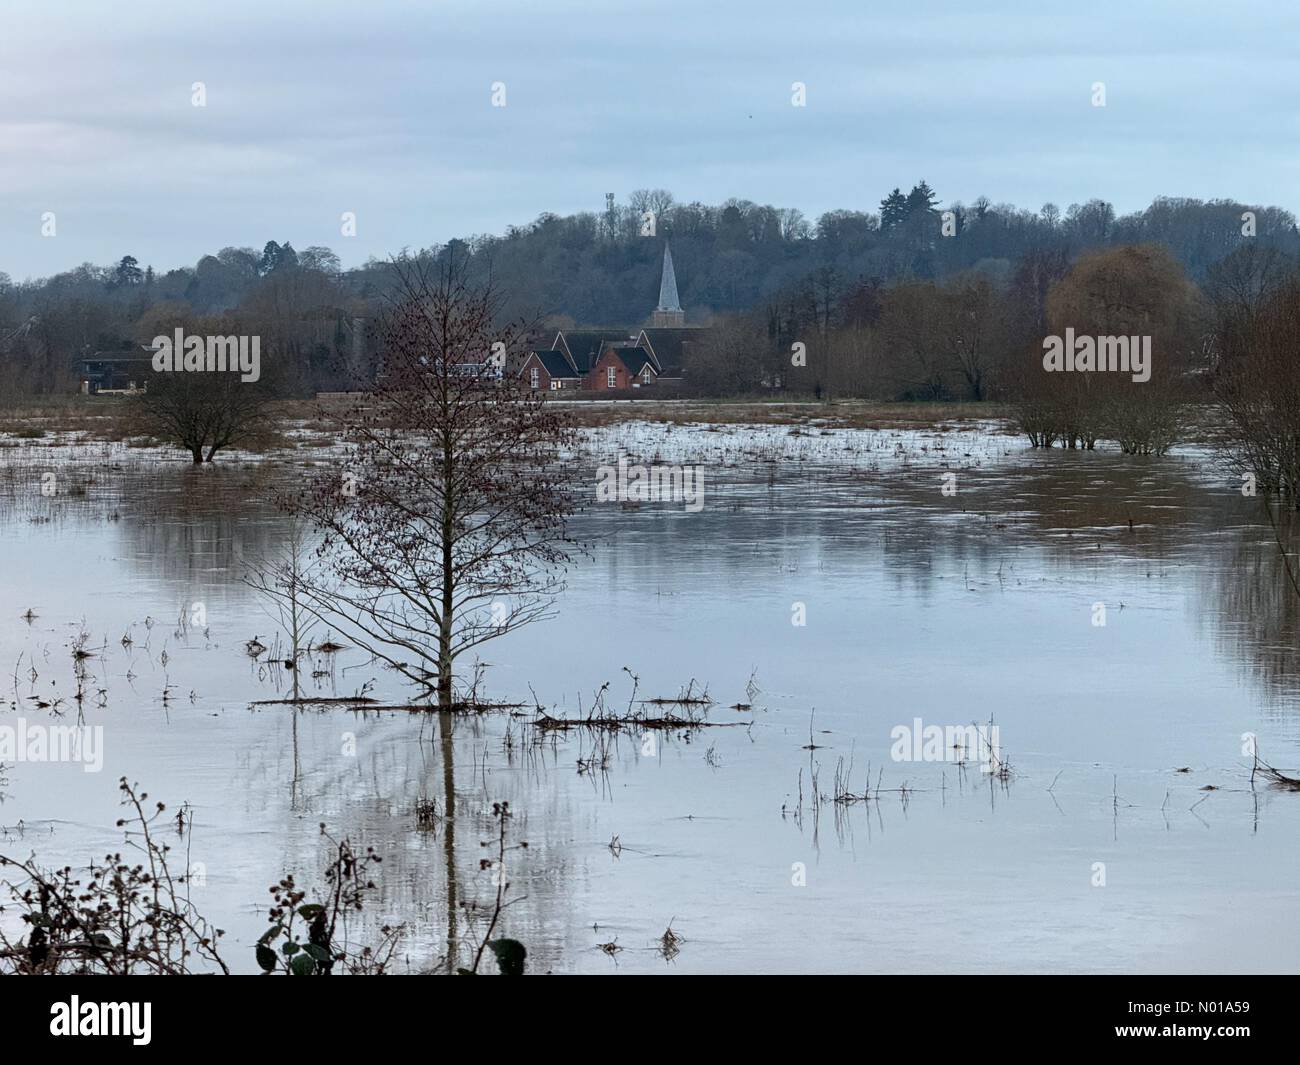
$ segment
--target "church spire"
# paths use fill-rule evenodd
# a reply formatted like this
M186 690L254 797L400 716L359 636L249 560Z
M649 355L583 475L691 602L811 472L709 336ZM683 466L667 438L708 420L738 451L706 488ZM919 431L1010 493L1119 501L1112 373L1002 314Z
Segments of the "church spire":
M659 301L651 321L652 327L678 327L684 325L684 313L680 304L671 252L665 241Z
M657 310L661 312L668 311L682 312L680 305L670 247L665 243L659 301Z

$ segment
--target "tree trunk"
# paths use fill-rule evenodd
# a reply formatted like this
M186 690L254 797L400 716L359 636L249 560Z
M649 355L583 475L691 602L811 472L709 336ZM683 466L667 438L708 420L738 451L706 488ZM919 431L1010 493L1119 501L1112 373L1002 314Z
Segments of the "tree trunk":
M446 884L447 938L447 973L454 974L457 969L458 944L457 929L457 888L455 854L455 820L456 816L453 733L453 722L450 714L439 714L439 726L443 779L443 835Z
M450 650L451 640L451 627L450 608L446 607L440 626L439 639L438 680L438 703L441 710L449 710L452 704L452 688L453 676ZM444 602L448 597L444 597Z
M440 708L445 711L450 709L452 701L453 662L451 654L455 585L453 538L455 529L454 476L456 469L456 454L451 434L445 430L442 434L443 454L443 481L444 489L441 530L442 594L439 631L438 694ZM444 383L443 404L447 403Z
M295 704L300 700L300 688L298 667L300 659L300 634L301 630L297 597L298 565L297 542L295 537L294 546L295 553L292 562L290 594L291 611L293 676L293 697Z

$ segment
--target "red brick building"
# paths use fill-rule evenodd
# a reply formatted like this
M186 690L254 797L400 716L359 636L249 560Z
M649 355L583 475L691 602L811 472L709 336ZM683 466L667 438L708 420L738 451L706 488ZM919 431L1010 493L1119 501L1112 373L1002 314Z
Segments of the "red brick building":
M636 344L624 344L606 346L583 383L586 390L625 390L652 386L659 375L659 369L652 353Z
M629 392L679 384L690 345L706 332L698 327L686 327L678 298L670 251L665 247L659 304L650 318L651 326L639 329L571 330L558 332L549 349L530 350L518 371L532 389L542 391L581 390L585 392Z
M519 373L534 391L561 390L565 389L576 390L581 388L583 377L572 364L562 350L551 350L539 351L535 350L528 353Z

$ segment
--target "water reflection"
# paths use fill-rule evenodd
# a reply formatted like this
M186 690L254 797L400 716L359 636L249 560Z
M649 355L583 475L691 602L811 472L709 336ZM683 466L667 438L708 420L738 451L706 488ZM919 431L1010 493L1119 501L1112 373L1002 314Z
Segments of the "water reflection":
M1227 657L1238 661L1275 708L1290 709L1296 692L1300 690L1300 596L1292 585L1300 542L1300 523L1293 514L1275 514L1276 533L1271 525L1243 525L1224 531L1229 553L1226 564L1200 569L1200 588L1206 614L1215 620L1216 648ZM1255 517L1266 522L1261 503L1251 508ZM1284 557L1280 544L1285 546L1289 559Z
M0 478L0 545L15 565L5 571L0 656L21 661L5 721L76 687L68 648L83 617L98 651L87 672L107 700L63 707L106 727L109 761L101 779L63 766L15 765L0 814L6 825L53 825L39 848L52 862L113 843L117 775L142 780L154 796L196 808L192 856L209 870L201 905L231 931L233 960L250 970L268 885L288 870L309 881L329 857L317 824L384 854L378 906L367 923L408 922L407 967L451 971L469 961L494 890L481 842L493 838L492 802L510 802L513 838L530 845L512 853L506 933L528 944L531 970L656 971L668 964L654 946L670 923L685 939L671 965L682 970L859 969L869 948L882 969L1269 967L1197 932L1226 896L1287 892L1300 870L1289 848L1242 846L1258 825L1293 834L1300 824L1296 803L1250 794L1236 763L1236 737L1259 728L1282 765L1295 749L1299 609L1263 514L1196 455L1159 459L1018 452L1006 445L959 472L957 496L942 495L938 463L806 464L798 469L739 460L711 472L705 510L591 508L574 531L595 544L593 560L573 574L558 617L487 648L492 694L575 713L607 679L626 700L624 665L641 674L644 695L671 695L692 676L708 682L719 701L710 718L751 726L661 736L647 755L639 736L622 736L591 771L592 734L530 735L525 715L471 719L278 705L292 679L242 653L251 636L271 639L262 607L240 580L244 561L279 551L290 527L270 498L303 471L255 465L201 471L128 453L84 472L84 492L42 497L25 475ZM997 783L964 766L891 763L889 727L916 715L942 722L999 719L1018 775ZM401 700L392 675L348 652L312 659L313 691ZM1086 873L1100 859L1125 871L1103 914ZM206 604L206 633L176 621L196 600ZM1297 922L1263 900L1259 915L1293 933ZM871 802L834 802L838 769L850 794L878 793ZM995 958L964 936L978 926L1000 944ZM1105 630L1089 621L1095 601L1110 607ZM807 606L807 628L790 625L793 602ZM807 887L793 887L791 866L803 863Z

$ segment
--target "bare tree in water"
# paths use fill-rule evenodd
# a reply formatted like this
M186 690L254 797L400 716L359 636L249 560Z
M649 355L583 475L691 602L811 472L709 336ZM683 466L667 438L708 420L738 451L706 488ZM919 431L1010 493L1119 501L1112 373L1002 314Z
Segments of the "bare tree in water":
M383 364L375 382L337 421L346 451L343 461L295 503L325 533L320 552L336 582L326 591L312 591L313 610L447 708L454 706L454 664L465 651L549 614L566 568L580 548L565 532L574 503L559 462L572 442L571 419L513 374L504 353L517 353L524 330L498 322L501 299L490 283L475 284L449 254L439 260L403 258L394 264L397 290L385 319Z
M1252 473L1262 490L1278 493L1287 504L1300 510L1300 367L1295 356L1300 340L1300 279L1286 282L1254 309L1243 328L1235 318L1220 319L1218 342L1223 355L1214 389L1226 416L1225 441L1243 473Z
M154 374L145 392L136 397L134 410L140 429L188 451L195 465L212 461L220 449L245 443L266 421L267 407L277 396L270 382L245 383L235 374L216 372L205 373Z
M313 603L327 593L328 575L321 572L322 565L308 543L304 524L295 518L291 522L284 548L278 556L253 560L242 578L244 584L258 592L269 605L268 611L288 637L290 658L282 660L292 675L292 700L296 703L302 701L300 664L310 651L309 636L320 620L312 608Z

